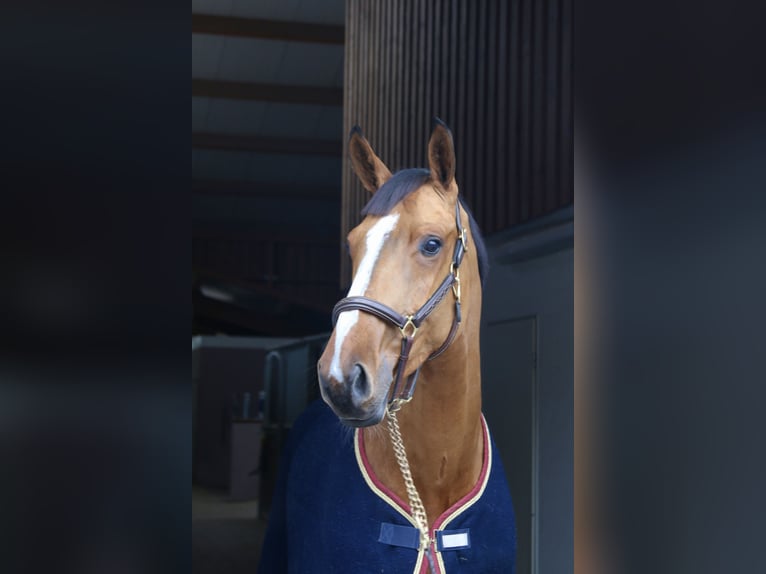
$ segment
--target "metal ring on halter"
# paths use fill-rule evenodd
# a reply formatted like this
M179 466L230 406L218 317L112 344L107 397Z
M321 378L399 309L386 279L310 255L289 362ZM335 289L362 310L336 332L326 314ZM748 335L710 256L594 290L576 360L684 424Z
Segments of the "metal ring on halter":
M390 401L387 407L387 411L390 413L395 413L399 411L403 405L408 403L412 400L412 396L406 398L395 398Z
M400 331L404 339L405 338L414 338L418 330L418 328L413 321L414 317L413 315L406 316L406 320L405 324L400 327ZM410 334L407 333L407 329L408 327L412 328Z

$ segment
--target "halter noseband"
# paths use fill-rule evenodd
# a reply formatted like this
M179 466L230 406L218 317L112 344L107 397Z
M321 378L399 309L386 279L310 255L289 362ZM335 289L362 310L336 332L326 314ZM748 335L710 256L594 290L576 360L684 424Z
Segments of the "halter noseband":
M456 201L455 208L456 226L458 233L449 272L437 289L419 310L411 315L402 315L384 304L363 296L354 296L341 299L334 307L332 317L334 327L341 312L356 310L364 311L393 324L401 330L402 342L396 377L387 409L393 412L398 411L402 404L409 402L413 395L420 367L407 378L406 384L402 388L402 378L416 334L421 325L441 301L451 287L455 298L455 314L451 330L442 345L426 359L431 360L442 354L454 340L461 318L461 296L459 270L467 245L466 231L461 222L459 201Z

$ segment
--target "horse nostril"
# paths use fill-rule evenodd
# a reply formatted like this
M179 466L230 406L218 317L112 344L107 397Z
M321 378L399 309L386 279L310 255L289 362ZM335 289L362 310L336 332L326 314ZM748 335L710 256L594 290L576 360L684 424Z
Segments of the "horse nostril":
M369 393L369 382L365 372L361 365L356 364L352 372L351 381L351 389L352 395L356 398L364 399L368 397Z

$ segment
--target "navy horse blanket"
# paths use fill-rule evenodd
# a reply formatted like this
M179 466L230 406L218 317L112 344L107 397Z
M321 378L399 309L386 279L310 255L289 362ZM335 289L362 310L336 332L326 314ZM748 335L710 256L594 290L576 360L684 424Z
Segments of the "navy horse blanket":
M259 567L259 574L284 573L405 573L424 574L429 571L425 550L418 550L418 532L408 504L380 483L368 463L364 448L364 433L346 428L322 401L318 400L311 405L295 423L283 455ZM436 543L432 545L435 565L440 574L515 572L516 534L512 503L501 461L489 433L486 422L482 419L484 431L484 461L479 479L471 491L440 516L434 524Z

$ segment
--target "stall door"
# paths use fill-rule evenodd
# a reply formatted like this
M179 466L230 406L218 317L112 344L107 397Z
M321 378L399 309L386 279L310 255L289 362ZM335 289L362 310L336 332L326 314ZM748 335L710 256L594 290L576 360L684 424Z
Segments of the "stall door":
M529 574L536 571L536 523L535 518L536 502L536 419L536 320L532 318L523 318L487 324L482 332L482 368L483 410L501 457L509 483L515 511L517 527L517 558L516 573Z

